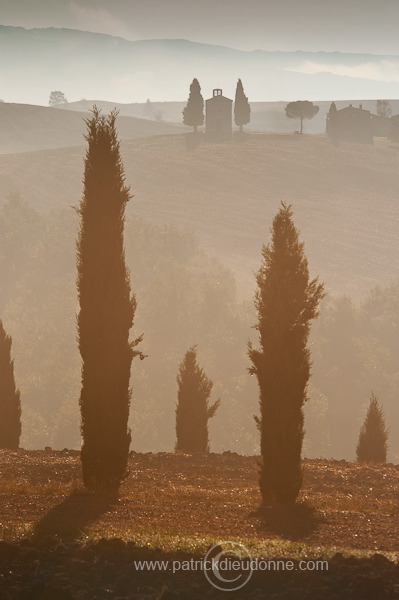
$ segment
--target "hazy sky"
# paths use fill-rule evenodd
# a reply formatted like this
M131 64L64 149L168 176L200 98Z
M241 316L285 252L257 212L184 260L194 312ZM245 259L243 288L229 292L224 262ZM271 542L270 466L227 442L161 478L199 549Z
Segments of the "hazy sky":
M225 45L241 49L332 51L386 54L399 54L399 0L284 0L51 0L0 0L0 24L26 27L64 27L117 35L131 40L157 38L184 38L196 41Z

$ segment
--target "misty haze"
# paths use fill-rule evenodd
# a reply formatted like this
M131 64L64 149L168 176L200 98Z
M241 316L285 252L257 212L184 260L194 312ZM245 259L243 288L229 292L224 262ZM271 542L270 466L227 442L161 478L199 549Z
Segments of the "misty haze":
M179 17L182 2L171 2L163 38L143 7L137 7L136 32L129 3L40 2L41 22L23 0L19 12L9 4L0 18L1 125L0 154L0 597L7 599L143 599L214 598L234 589L241 598L396 598L399 589L397 519L399 512L399 243L398 238L399 60L389 23L396 11L389 1L385 17L365 6L364 35L351 35L352 6L338 46L328 34L324 7L306 23L302 39L295 37L292 12L285 43L281 9L270 3L270 42L252 47L262 36L252 15L253 41L244 35L235 43L224 28L217 43L216 31L225 18L238 28L238 7L246 14L252 8L232 0L229 13L222 2L202 7L212 24L202 36L199 24L186 31ZM231 566L206 567L206 558L239 560L238 577ZM367 42L374 18L386 24L386 36ZM281 560L280 567L245 566L246 559ZM254 13L263 17L264 6L253 0Z

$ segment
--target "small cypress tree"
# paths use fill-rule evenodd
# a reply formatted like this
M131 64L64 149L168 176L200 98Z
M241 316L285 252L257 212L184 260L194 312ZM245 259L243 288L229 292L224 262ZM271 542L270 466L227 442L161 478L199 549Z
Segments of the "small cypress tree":
M177 439L175 449L186 453L203 452L209 452L208 427L208 420L214 416L220 404L219 398L213 405L209 405L209 398L213 385L212 381L206 376L203 369L197 364L196 345L188 350L179 366L179 371L177 376L178 390L178 398L176 410L176 435Z
M249 342L249 356L252 362L250 373L257 376L260 393L260 407L261 417L256 419L261 436L260 488L264 504L294 504L302 484L301 452L304 433L304 421L303 406L307 398L307 386L310 375L310 352L307 346L311 320L318 316L317 307L323 295L323 286L317 279L309 280L308 263L304 253L304 244L299 241L299 233L293 222L291 207L283 204L273 221L271 244L263 247L263 263L257 275L258 288L255 299L255 304L258 314L258 321L255 327L259 334L260 349L255 349Z
M250 107L248 99L244 93L243 86L241 80L242 79L238 79L235 96L234 110L235 124L240 127L240 132L244 131L242 127L250 122Z
M326 131L327 135L331 138L334 143L338 140L338 129L337 114L337 110L335 102L332 102L330 106L329 111L327 114L326 127Z
M378 398L372 393L367 413L362 427L360 431L356 452L358 462L365 463L386 463L387 449L388 431L386 427L383 410L378 401Z
M131 294L130 279L125 262L123 233L125 207L130 197L130 190L126 185L115 125L117 113L113 112L107 117L101 116L99 110L93 107L93 116L86 121L88 148L86 152L84 178L84 193L79 209L81 221L77 246L78 254L78 291L80 306L78 317L78 334L79 348L82 359L82 385L80 398L81 416L81 429L83 440L81 455L84 485L91 489L116 491L127 472L127 462L131 436L128 426L128 419L131 393L129 385L132 358L137 354L144 356L133 348L141 341L141 337L133 342L129 342L129 331L132 326L136 307L136 297Z
M16 388L14 376L14 364L11 358L11 349L12 341L11 336L7 335L5 331L1 319L0 322L0 449L18 449L21 432L21 413L20 392Z
M204 121L204 103L203 98L201 94L201 90L200 85L197 79L193 79L193 81L190 86L190 91L188 101L186 106L183 111L183 123L188 126L194 126L194 133L197 133L197 127L203 125Z

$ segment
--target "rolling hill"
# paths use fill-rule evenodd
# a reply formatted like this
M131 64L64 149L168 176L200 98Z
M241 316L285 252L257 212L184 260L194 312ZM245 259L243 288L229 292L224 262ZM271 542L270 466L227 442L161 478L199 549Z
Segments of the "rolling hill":
M0 154L35 151L36 150L81 145L84 141L83 137L85 130L84 119L89 116L89 110L93 105L88 106L86 112L59 110L55 108L21 104L0 103L0 121L1 125L0 148ZM120 139L131 139L155 135L177 133L183 130L183 126L131 117L121 116L118 119L118 131ZM111 103L110 111L114 107Z
M399 178L398 173L398 147L384 140L378 140L373 147L347 143L336 148L323 136L250 134L245 143L201 144L192 152L185 147L192 136L170 135L123 141L121 145L127 180L135 194L128 211L156 223L171 223L194 230L207 248L232 269L237 277L241 294L247 297L253 293L254 285L253 273L259 266L262 243L268 242L271 223L281 201L293 204L295 221L301 230L312 274L319 274L329 291L360 298L374 285L387 283L398 274L399 244L397 235ZM0 156L0 176L1 202L9 192L19 192L29 203L45 212L77 204L81 196L84 146Z

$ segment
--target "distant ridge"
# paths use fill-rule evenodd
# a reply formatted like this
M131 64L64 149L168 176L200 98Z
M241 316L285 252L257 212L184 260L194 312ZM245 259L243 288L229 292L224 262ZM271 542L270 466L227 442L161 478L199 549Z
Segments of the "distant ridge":
M198 78L206 96L214 87L222 87L230 98L234 93L237 79L241 78L250 101L273 101L306 98L313 100L356 98L399 98L399 56L321 52L245 51L181 39L168 39L129 41L119 37L70 29L25 29L21 27L0 26L0 55L8 59L2 66L5 84L1 95L5 101L13 101L46 104L51 90L61 89L72 102L84 98L111 98L118 102L144 102L148 99L182 101L187 97L188 87L194 76Z
M318 56L335 58L340 57L346 57L355 59L362 58L374 58L395 59L399 58L399 54L351 53L344 53L340 51L305 51L300 49L293 51L271 50L256 49L254 50L241 50L219 44L212 44L203 42L193 41L186 38L150 38L135 40L131 40L118 36L103 33L91 32L87 30L51 27L45 28L26 28L19 26L12 26L0 25L0 34L7 29L11 35L13 32L30 33L35 37L44 38L44 32L49 34L48 38L54 33L54 38L64 35L67 37L87 37L96 38L128 45L167 45L176 46L180 45L186 47L190 46L199 48L220 49L231 52L244 55L257 54L277 56L287 56L298 55L306 57L313 57Z

